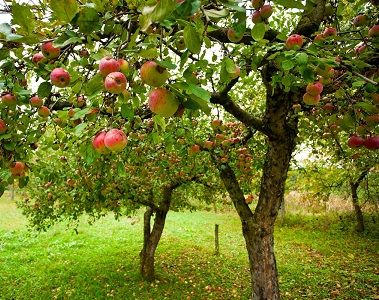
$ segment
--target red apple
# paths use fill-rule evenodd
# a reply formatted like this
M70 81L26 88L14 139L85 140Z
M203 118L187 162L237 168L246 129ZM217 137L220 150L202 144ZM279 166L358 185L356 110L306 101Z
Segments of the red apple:
M166 118L170 117L175 114L179 107L179 103L175 97L173 93L172 93L168 90L164 88L156 88L150 93L149 98L149 105L152 112L156 113L156 114Z
M337 30L335 28L331 27L330 28L326 28L324 32L323 33L323 37L328 37L337 36Z
M205 141L204 144L204 148L209 149L209 150L213 149L214 143L211 141Z
M41 53L37 53L35 54L34 54L32 58L32 62L36 65L42 60L45 58L43 54Z
M353 21L354 26L359 27L364 26L366 24L367 20L367 16L365 15L359 15L355 17Z
M62 68L55 68L51 73L50 75L50 79L52 84L58 87L66 87L70 82L70 76L69 72Z
M326 103L324 106L324 108L325 112L330 113L334 110L334 108L333 104L329 103Z
M228 78L230 79L234 79L238 77L240 73L240 67L237 65L235 65L236 69L237 70L233 73L228 73Z
M99 65L99 73L103 75L104 76L106 76L111 73L120 71L120 66L119 62L112 58L108 56L101 58Z
M104 143L106 147L110 150L115 152L119 152L123 150L126 147L127 143L127 137L125 133L121 130L117 129L112 129L106 133L104 139Z
M43 101L42 99L37 96L32 96L34 97L30 98L30 104L33 108L34 107L38 108L42 106L44 102Z
M378 136L374 136L369 138L364 141L364 145L367 149L371 150L375 150L379 149L379 138Z
M125 90L127 82L126 78L124 74L120 72L112 72L107 75L105 81L105 87L108 92L115 94L119 94L123 92Z
M323 77L327 79L328 78L330 78L334 76L335 70L329 66L325 64L324 63L321 67L319 66L316 67L316 72L318 75Z
M199 146L195 144L195 145L192 146L188 148L188 154L191 155L195 154L200 152L200 148Z
M53 46L53 42L47 42L41 46L41 51L44 57L45 57L50 60L50 59L57 58L60 54L60 48L55 47Z
M140 72L141 80L146 84L153 87L159 87L163 85L166 81L168 79L169 75L168 71L164 68L158 65L155 61L149 61L144 63L141 67Z
M374 127L378 125L379 123L379 115L372 115L365 118L365 120L366 124L370 127Z
M369 30L368 35L370 37L379 37L379 25L375 25Z
M7 126L4 120L0 119L0 134L4 134L7 130Z
M8 168L9 171L14 175L21 174L24 170L25 167L23 163L18 161L14 162L12 162Z
M259 11L262 18L265 19L269 18L272 14L273 13L273 9L272 9L271 5L265 5L261 7Z
M215 131L216 131L220 130L222 121L219 119L214 119L216 120L212 120L211 125L212 129Z
M313 41L317 43L318 42L322 40L323 39L323 35L321 34L317 34L314 39Z
M43 106L39 108L37 112L39 116L44 117L48 117L50 115L50 111L48 107L44 106Z
M359 55L365 52L366 50L366 45L359 45L361 46L357 46L357 48L355 50L355 54L358 55Z
M364 142L364 139L360 137L356 136L351 136L348 141L348 147L355 149L360 147L363 146Z
M233 29L229 28L227 32L227 36L230 42L231 41L233 43L237 43L242 40L242 39L244 35L243 32L240 36L236 36L236 35Z
M266 0L252 0L252 4L253 8L258 9L262 7L264 5L265 1Z
M300 35L296 34L293 34L287 38L286 43L286 48L290 50L295 49L297 49L296 50L301 48L303 44L303 39Z
M315 105L319 102L320 98L320 95L313 96L307 93L305 93L303 97L303 101L308 105Z
M255 11L252 15L252 21L255 25L256 24L263 22L263 19L259 11Z
M118 59L118 61L120 68L120 72L124 74L125 75L127 75L129 72L130 71L129 62L124 59Z
M309 95L314 96L320 95L323 90L323 85L319 82L317 81L312 84L308 84L306 88L306 91Z
M107 133L103 131L99 131L101 132L97 133L92 143L94 148L98 153L105 154L110 152L109 149L105 146L104 142L104 138L106 134Z
M2 99L2 103L7 106L15 106L17 101L15 96L11 94L8 93L8 94L3 95L1 99Z

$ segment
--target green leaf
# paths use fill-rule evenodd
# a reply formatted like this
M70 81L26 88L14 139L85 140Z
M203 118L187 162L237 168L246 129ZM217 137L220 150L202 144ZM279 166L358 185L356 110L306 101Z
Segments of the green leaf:
M185 18L194 14L198 11L201 5L201 1L184 1L177 5L176 12L179 16L180 18L185 19Z
M175 10L176 6L176 0L161 0L156 3L156 5L152 6L147 6L143 7L142 12L142 14L139 19L141 29L145 31L152 23L164 21L163 20Z
M2 23L1 25L0 23L0 33L5 35L6 36L12 33L12 30L10 24L6 23Z
M34 31L35 27L35 23L34 21L35 17L30 8L30 6L25 5L21 5L14 1L12 3L12 24L15 25L19 25L27 34L31 34Z
M229 10L225 9L217 10L214 9L204 10L205 15L209 17L210 18L216 18L216 19L220 18L224 18L228 16L229 14Z
M255 41L259 41L263 39L266 32L266 27L264 23L259 23L255 25L252 30L252 36Z
M73 20L74 25L78 25L79 27L79 31L83 33L91 33L96 31L100 29L101 27L100 19L98 13L95 9L88 7L83 7Z
M86 149L86 161L88 164L92 164L94 160L95 156L95 151L93 147L92 148L92 144L91 146L87 146Z
M284 60L282 63L282 69L285 71L292 70L290 69L294 68L295 65L292 60Z
M1 169L0 172L0 177L1 181L5 181L9 179L12 175L12 173L7 169Z
M94 8L99 12L103 12L104 10L104 1L102 0L92 0L93 4L94 4Z
M99 74L94 75L88 82L85 89L85 95L90 96L94 94L99 91L103 90L104 86L103 80L103 76L102 75L98 73Z
M121 109L121 113L122 117L126 119L133 120L134 116L134 112L133 109L130 108L129 105L126 104L122 104Z
M357 108L361 108L365 110L367 113L372 114L377 114L379 111L379 109L374 105L364 102L357 102L354 106Z
M314 74L314 69L310 67L306 66L308 65L304 65L300 67L299 66L299 70L301 75L302 76L304 81L308 84L313 83L315 79Z
M82 41L79 36L78 37L75 33L76 36L71 36L65 33L63 33L59 38L54 41L54 46L57 47L61 48L66 46L70 44L77 43L75 42L81 43Z
M295 57L296 63L299 65L303 65L308 63L308 55L306 53L302 52L300 53L298 53Z
M80 137L83 130L84 130L87 125L87 124L88 123L85 122L81 123L74 128L74 134L79 137L79 135Z
M158 124L160 128L161 127L163 131L165 131L166 125L166 123L165 118L158 115L154 115L152 118L157 126Z
M187 25L184 29L183 34L185 44L190 51L195 54L199 54L201 49L201 40L199 34L196 29L192 26L191 25Z
M277 4L281 5L286 8L290 8L305 9L305 7L303 3L301 3L305 1L299 0L277 0L276 3Z
M79 11L79 8L76 0L64 0L66 1L58 0L50 0L50 8L52 9L53 13L53 14L58 20L66 23L70 23L71 21Z
M156 60L156 63L162 67L170 69L176 69L177 67L177 65L169 61L164 61Z
M121 177L125 177L126 175L126 170L124 165L123 162L119 161L116 162L118 163L116 163L118 175Z
M232 59L228 58L230 57L225 57L222 62L221 65L221 69L220 78L221 82L225 82L229 80L231 80L230 79L229 75L234 73L236 72L236 68L235 64Z
M212 97L211 96L210 92L206 90L195 84L188 84L188 88L189 92L190 92L194 95L206 101L210 101L208 100Z
M51 83L46 81L47 82L42 82L39 86L37 92L38 97L43 98L45 98L49 96L51 92L52 87Z

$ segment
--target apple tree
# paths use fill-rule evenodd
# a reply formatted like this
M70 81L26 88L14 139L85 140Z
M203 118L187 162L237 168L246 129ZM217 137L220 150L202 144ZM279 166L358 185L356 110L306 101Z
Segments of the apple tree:
M353 132L355 126L365 125L366 117L376 115L378 90L377 53L378 44L377 1L347 1L337 0L281 1L199 1L195 0L127 1L53 1L23 4L14 1L4 9L13 15L11 24L1 24L0 31L2 46L0 54L2 105L0 128L1 152L1 187L17 179L25 186L32 165L27 162L34 154L36 143L53 126L62 126L64 134L58 133L52 147L59 147L65 137L70 136L68 151L78 152L88 164L94 163L92 141L96 132L116 129L128 134L132 132L134 124L145 119L146 110L154 112L153 120L164 131L177 121L173 115L186 119L201 118L201 114L215 114L215 107L232 116L254 134L248 139L265 142L258 201L254 211L248 206L232 167L214 150L212 156L240 217L250 263L252 290L251 299L279 299L280 295L274 249L274 224L283 198L287 174L295 146L301 139L299 132L312 110L323 103L321 99L328 95L338 110L328 121L341 120ZM128 146L112 148L113 141L104 137L99 149L120 150L120 157L128 151ZM43 100L43 105L39 107L40 101L29 102L34 95ZM365 134L375 137L375 127ZM258 143L250 142L247 146L255 147ZM107 194L112 187L103 186ZM252 156L255 149L247 149ZM119 140L125 141L122 133ZM316 117L312 122L320 122Z

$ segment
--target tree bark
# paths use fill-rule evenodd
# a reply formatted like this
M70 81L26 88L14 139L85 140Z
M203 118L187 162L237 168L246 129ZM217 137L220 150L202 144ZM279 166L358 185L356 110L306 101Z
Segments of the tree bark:
M357 225L356 226L356 231L359 232L363 232L365 228L364 226L364 222L363 215L361 208L359 204L357 191L359 184L360 183L356 183L350 182L350 186L351 190L352 201L354 208L356 216Z
M254 214L245 202L245 198L233 170L226 164L221 164L219 157L214 154L213 158L217 166L224 184L241 219L243 235L246 243L250 266L252 291L251 299L258 300L271 300L280 299L278 276L274 251L274 225L284 194L286 178L293 147L293 139L285 145L280 142L270 142L267 154L267 159L264 167L263 174L260 197Z
M173 186L168 186L164 188L163 196L163 200L159 208L154 208L154 211L150 206L146 211L144 215L144 234L143 247L140 253L140 273L144 279L150 282L154 281L155 277L155 252L163 232L167 214L170 208ZM155 216L153 228L151 230L151 218L154 212L155 209Z

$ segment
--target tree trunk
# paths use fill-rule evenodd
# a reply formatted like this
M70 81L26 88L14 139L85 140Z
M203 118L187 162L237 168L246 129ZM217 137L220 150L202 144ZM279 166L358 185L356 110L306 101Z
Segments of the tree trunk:
M350 182L351 191L352 201L354 208L356 216L357 225L356 226L356 231L359 232L363 232L365 228L364 227L364 223L363 214L361 208L359 204L357 190L360 183L361 182Z
M164 193L163 200L159 208L155 208L155 216L153 228L151 230L151 218L154 212L152 208L148 207L144 215L144 234L143 247L140 253L140 273L144 279L150 282L154 281L155 277L155 270L154 266L155 260L155 253L163 231L167 214L169 210L170 206L173 187L169 186L164 188Z
M280 299L277 268L274 251L274 225L284 194L286 178L293 147L293 140L285 145L278 141L274 141L270 143L267 153L267 159L264 166L260 197L254 214L245 202L245 198L232 169L226 164L222 165L220 159L217 155L213 155L214 162L215 161L225 186L241 219L242 225L242 230L249 258L250 270L252 277L252 294L251 299L270 300Z

